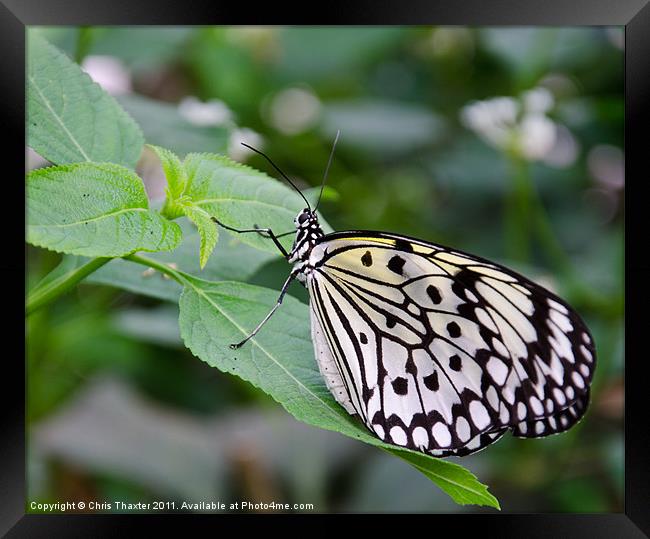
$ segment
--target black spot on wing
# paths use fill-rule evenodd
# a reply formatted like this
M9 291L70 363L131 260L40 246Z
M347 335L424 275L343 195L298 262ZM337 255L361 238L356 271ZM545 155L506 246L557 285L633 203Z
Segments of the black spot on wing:
M406 395L408 392L408 382L406 378L401 377L397 377L391 382L394 392L398 395Z
M362 392L362 397L365 403L368 403L374 394L375 388L371 389L364 385Z
M460 336L461 334L461 330L458 324L457 323L452 321L447 324L447 330L449 334L452 338L456 338Z
M400 238L396 238L395 241L395 245L396 249L405 252L413 252L413 246L411 242L405 240Z
M449 359L449 368L455 371L458 372L461 370L462 364L461 359L458 355L454 354Z
M371 266L373 262L372 257L370 251L366 251L364 255L361 257L361 261L363 265L363 266L367 267Z
M426 291L429 297L434 304L440 304L442 300L442 298L438 288L432 285L428 285L430 286L427 286Z
M366 334L362 332L360 332L359 336L361 344L367 344L368 342L368 340Z
M396 319L393 315L389 314L387 314L386 317L386 324L388 328L392 328L395 327L396 323Z
M423 378L424 385L431 391L438 391L439 387L438 372L434 371L433 373Z
M399 275L403 275L403 267L405 263L405 259L398 255L394 255L389 261L387 265L388 269Z

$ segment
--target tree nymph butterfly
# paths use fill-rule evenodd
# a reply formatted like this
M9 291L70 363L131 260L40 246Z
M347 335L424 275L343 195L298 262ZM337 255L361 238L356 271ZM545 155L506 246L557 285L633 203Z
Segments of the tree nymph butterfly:
M319 199L314 210L299 190L265 154L249 147L267 159L308 204L294 219L296 236L291 251L287 252L271 229L256 228L240 230L217 223L238 233L259 233L272 240L293 268L273 309L245 339L230 347L239 348L255 335L280 305L291 282L296 279L309 290L312 339L320 372L333 396L350 414L358 416L368 429L385 442L439 456L465 456L487 447L510 429L516 437L534 438L562 432L576 424L586 412L596 360L593 338L578 314L559 297L508 268L462 251L398 234L370 231L351 231L323 234L316 214L338 137L337 133L322 183Z

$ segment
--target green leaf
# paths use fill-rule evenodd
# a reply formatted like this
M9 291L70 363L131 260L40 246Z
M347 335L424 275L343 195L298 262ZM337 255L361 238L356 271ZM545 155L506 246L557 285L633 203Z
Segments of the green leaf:
M143 136L137 124L107 93L62 52L39 36L29 33L27 61L28 79L27 100L28 118L27 123L28 145L46 159L56 164L61 164L86 161L111 162L134 168L142 152Z
M224 156L208 154L190 154L185 157L184 165L188 179L184 193L194 205L201 208L227 225L236 228L250 228L254 225L272 228L276 234L295 230L293 220L299 211L306 205L298 193L276 180L252 168L235 162ZM264 251L278 252L273 243L257 234L250 233L241 235L241 240ZM281 239L284 246L289 249L293 240L292 235ZM326 232L330 230L326 222L321 218L321 224Z
M151 145L160 158L168 182L167 195L162 212L164 216L172 219L185 214L197 225L201 237L200 254L200 269L204 267L218 239L218 230L210 217L215 217L229 226L249 229L256 224L284 232L303 205L295 203L303 198L277 181L251 168L235 162L224 156L212 154L189 154L182 163L171 151ZM266 238L252 232L241 235L242 240L261 249L277 252L276 246ZM312 189L313 193L305 193L306 198L318 193L321 189ZM294 209L287 209L286 200L292 200ZM289 237L284 241L287 249L292 241ZM273 226L274 218L276 223L283 223Z
M500 509L500 505L498 501L488 490L487 486L480 483L474 475L463 466L419 453L397 449L393 447L388 451L405 460L437 485L444 491L457 503L461 505L472 504L488 506Z
M227 152L231 128L227 126L198 126L191 123L178 112L177 106L134 95L126 95L116 98L119 102L135 119L141 127L148 143L168 148L180 155L184 155L190 152Z
M220 231L220 240L204 268L200 271L198 254L200 243L200 235L196 227L191 224L184 216L177 221L181 228L183 237L179 246L172 252L159 252L147 256L161 263L170 264L182 271L193 274L199 274L204 278L214 281L221 280L232 280L245 281L255 274L263 265L278 257L279 253L272 253L255 249L243 243L240 235L232 235L226 231ZM120 258L113 260L87 278L87 282L107 285L123 289L140 295L144 295L173 302L178 302L181 291L179 284L174 280L165 278L159 273L152 274L140 265Z
M160 160L167 182L165 202L161 213L166 217L170 219L174 219L183 215L184 209L178 202L185 188L187 181L187 176L182 163L178 157L172 152L164 148L152 145L147 145L156 153Z
M35 170L27 176L27 239L29 243L60 252L95 257L117 257L139 250L148 251L170 250L176 247L181 238L181 229L175 224L148 208L148 200L141 179L133 172L121 166L107 163L79 163Z
M217 243L218 237L218 231L216 223L212 220L209 214L201 208L190 205L184 205L185 213L190 220L196 224L201 239L200 244L200 267L202 270L205 266L209 257Z
M175 200L179 198L183 192L187 181L186 173L180 160L173 152L164 148L152 145L147 145L156 152L160 160L167 180L168 188L168 194Z
M297 419L311 425L337 432L387 450L404 459L425 474L458 503L486 505L498 508L498 502L471 473L458 465L405 449L397 449L373 436L360 422L352 417L336 402L324 383L315 361L307 322L309 318L308 307L291 297L286 297L282 306L265 326L261 332L241 349L231 350L228 345L242 339L269 311L277 300L277 292L241 283L227 282L212 283L185 275L182 279L186 282L180 301L180 327L183 340L193 353L209 364L246 380L270 395Z

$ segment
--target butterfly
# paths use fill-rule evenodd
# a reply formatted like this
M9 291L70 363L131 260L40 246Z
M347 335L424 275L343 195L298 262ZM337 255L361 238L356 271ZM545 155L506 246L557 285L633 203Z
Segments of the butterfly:
M320 372L337 402L349 413L358 417L372 433L384 442L441 457L469 455L486 447L511 430L515 437L535 438L563 432L575 425L586 412L596 360L593 338L582 319L565 301L522 275L489 260L449 247L398 234L359 230L324 234L314 209L286 175L263 153L248 146L268 160L304 199L307 205L294 219L296 237L288 253L270 229L255 228L241 230L217 223L238 233L256 232L270 238L293 267L272 310L244 340L230 347L239 348L257 333L278 308L292 280L299 280L309 291L311 333ZM323 181L324 185L338 137L337 133Z

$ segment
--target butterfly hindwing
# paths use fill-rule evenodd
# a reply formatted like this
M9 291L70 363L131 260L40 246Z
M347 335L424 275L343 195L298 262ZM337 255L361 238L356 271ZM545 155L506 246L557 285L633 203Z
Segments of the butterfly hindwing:
M323 335L316 339L317 356L328 357L328 368L341 378L329 382L341 393L334 396L350 411L351 407L377 436L388 442L441 456L467 454L482 449L511 428L518 437L542 436L565 430L582 416L588 400L588 389L595 364L593 341L578 315L551 293L514 272L483 259L418 240L383 233L347 232L327 235L312 250L309 263L315 267L308 280L313 323Z

